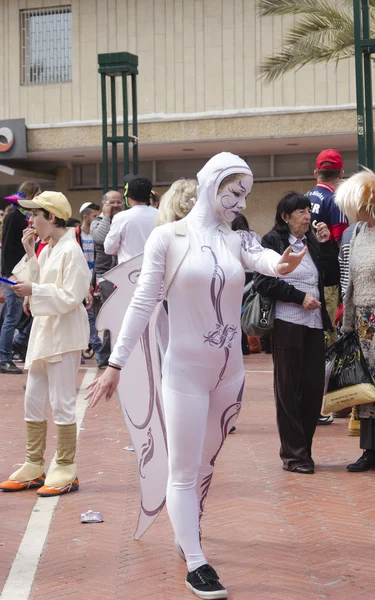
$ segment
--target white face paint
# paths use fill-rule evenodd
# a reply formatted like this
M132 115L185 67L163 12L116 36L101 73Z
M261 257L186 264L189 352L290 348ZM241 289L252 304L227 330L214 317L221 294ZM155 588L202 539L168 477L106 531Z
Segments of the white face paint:
M253 181L251 176L244 174L238 181L227 184L218 194L215 201L215 210L217 217L229 223L233 221L235 217L239 215L246 207L246 198L251 192Z

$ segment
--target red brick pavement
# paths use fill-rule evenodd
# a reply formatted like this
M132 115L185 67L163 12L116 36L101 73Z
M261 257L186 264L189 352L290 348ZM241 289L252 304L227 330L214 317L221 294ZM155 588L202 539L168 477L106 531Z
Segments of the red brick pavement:
M307 476L283 472L280 465L272 388L271 359L263 354L245 359L245 369L258 372L248 373L244 404L235 435L229 437L218 461L203 523L203 544L207 556L218 571L233 600L373 600L375 596L373 501L375 486L374 473L350 474L345 471L345 465L359 456L358 439L346 435L347 419L336 420L333 425L318 428L314 446L316 475ZM77 599L192 600L193 595L184 588L185 566L173 548L173 534L165 511L140 541L132 541L138 512L138 486L133 454L123 449L130 443L118 403L112 400L86 412L80 437L77 457L81 487L78 493L61 497L56 508L30 596L31 600ZM24 377L0 375L0 476L4 477L24 458L24 433L22 414ZM1 495L0 544L0 591L4 584L34 504L35 492ZM102 511L105 523L80 525L79 514L89 509ZM53 438L48 443L48 460L52 456Z

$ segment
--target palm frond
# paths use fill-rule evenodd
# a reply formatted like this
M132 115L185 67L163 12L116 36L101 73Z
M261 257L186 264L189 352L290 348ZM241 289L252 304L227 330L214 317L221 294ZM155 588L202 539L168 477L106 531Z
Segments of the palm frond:
M321 0L257 0L259 16L281 16L291 14L297 15L300 14L320 14L327 9L335 10L340 13L344 9L353 16L353 0L338 0L338 3L333 0L329 0L325 1ZM369 0L370 11L373 15L373 8L375 8L375 0Z
M259 5L270 14L288 14L284 11L296 14L296 10L303 15L289 30L284 37L281 50L272 56L265 57L257 71L268 84L291 70L298 69L309 63L316 63L332 61L339 61L354 55L354 23L352 10L348 10L350 4L352 9L352 0L328 1L323 3L319 0L280 0L276 3L271 0L259 0ZM370 33L375 38L375 30ZM375 4L375 0L371 0L371 3Z
M322 14L327 7L335 11L336 8L336 4L334 0L273 0L258 0L259 14L261 16L280 16L290 14ZM341 0L343 5L349 5L351 0Z
M314 42L317 47L321 44L335 46L335 41L339 35L344 35L353 45L354 41L354 27L352 19L337 15L333 20L322 18L317 15L308 15L297 22L286 34L283 41L283 46L291 46L293 47L301 42L307 41Z
M345 58L348 58L354 55L354 45L349 46L343 41L334 49L327 46L321 46L317 49L316 44L306 44L293 48L284 48L278 53L272 56L266 57L257 70L259 75L263 78L266 83L270 83L289 72L294 70L298 70L308 64L314 64L326 62L333 60L337 62Z

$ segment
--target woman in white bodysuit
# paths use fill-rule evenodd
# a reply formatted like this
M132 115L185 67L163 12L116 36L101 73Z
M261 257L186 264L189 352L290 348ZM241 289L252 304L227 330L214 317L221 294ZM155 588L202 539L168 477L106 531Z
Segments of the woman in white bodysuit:
M267 275L276 276L295 270L306 251L294 255L289 248L282 257L271 250L265 250L256 242L247 247L228 225L244 208L253 183L252 171L243 160L229 153L222 153L213 157L198 174L198 197L195 206L186 218L178 222L179 231L172 222L155 228L146 244L143 264L138 285L124 318L121 330L104 375L93 383L88 397L93 407L102 396L110 399L117 387L120 371L145 328L156 305L163 280L167 291L169 318L169 343L162 369L162 386L169 455L169 476L167 490L167 509L177 539L185 556L188 570L186 586L200 598L227 598L227 590L219 583L219 578L204 556L200 541L199 521L212 477L215 460L228 433L239 413L244 385L244 371L241 348L240 309L244 284L244 266ZM187 238L184 251L178 256L180 246L174 245L180 235Z

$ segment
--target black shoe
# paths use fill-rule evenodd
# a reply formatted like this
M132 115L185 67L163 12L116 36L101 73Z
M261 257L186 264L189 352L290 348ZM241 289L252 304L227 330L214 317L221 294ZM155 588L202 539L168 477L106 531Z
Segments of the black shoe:
M332 424L334 420L332 416L326 416L320 415L318 418L317 422L317 426L322 425L327 425Z
M25 356L20 353L16 352L13 352L13 354L12 358L14 363L24 363L25 361Z
M233 434L236 430L236 427L234 426L230 429L229 434Z
M23 370L19 369L12 361L4 361L0 362L0 373L17 374L23 374Z
M314 469L312 465L310 464L305 463L303 464L298 465L293 465L289 466L285 464L283 465L283 469L294 473L309 474L314 474Z
M186 587L192 591L196 596L202 599L217 599L228 598L228 591L219 583L219 578L215 570L208 564L204 564L193 571L187 574L186 583Z
M375 469L375 451L371 450L365 450L362 456L354 463L350 464L346 467L348 471L353 472L363 472Z

